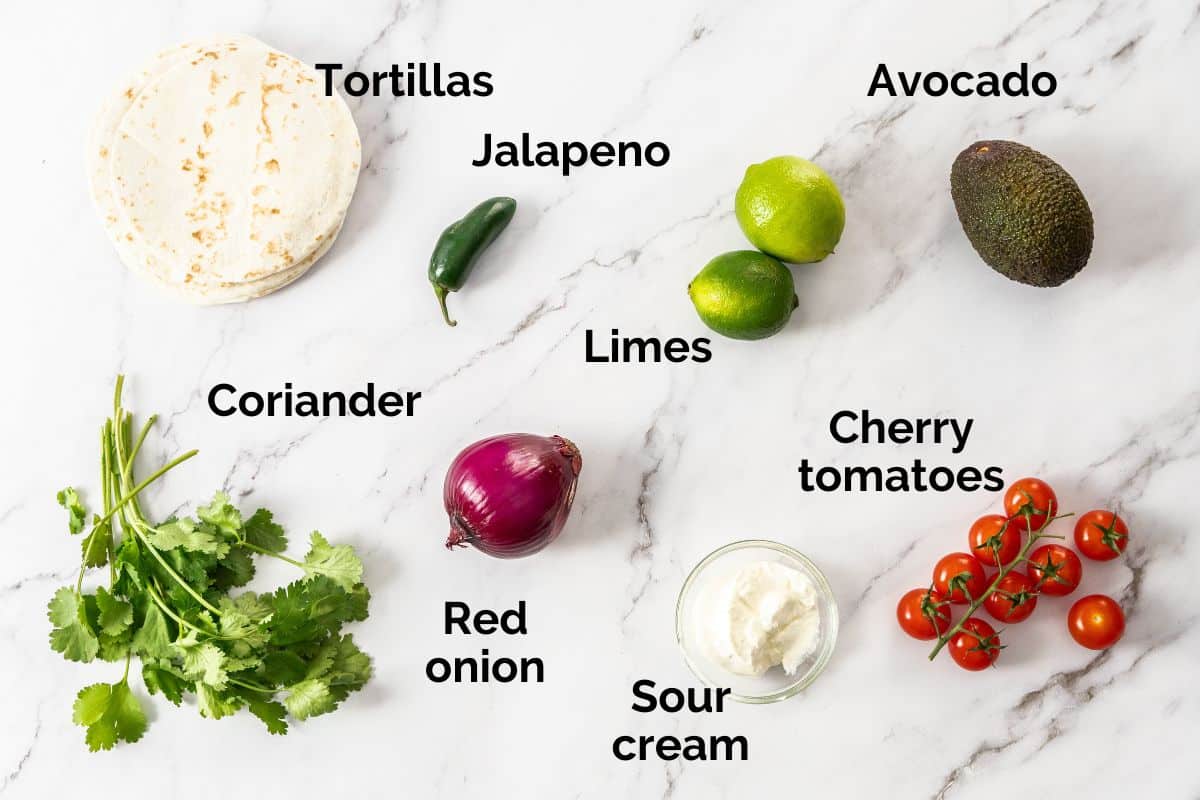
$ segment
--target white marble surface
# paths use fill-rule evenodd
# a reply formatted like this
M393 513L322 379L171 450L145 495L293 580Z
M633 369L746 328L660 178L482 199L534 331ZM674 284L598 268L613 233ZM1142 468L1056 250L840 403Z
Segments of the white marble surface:
M1200 64L1200 21L1195 3L1061 0L988 4L707 0L573 4L541 2L58 2L5 3L1 11L9 109L0 137L8 284L0 297L6 388L1 394L0 558L0 797L125 796L130 785L183 798L226 797L744 797L760 794L852 797L1197 796L1196 601L1200 369L1197 109L1190 86ZM113 672L112 666L68 664L47 648L46 600L74 574L77 552L52 495L67 482L95 491L95 436L116 371L129 373L128 404L165 422L145 448L146 465L193 445L203 452L147 499L160 516L218 487L276 510L293 532L316 527L365 551L374 606L355 636L375 658L377 678L339 712L269 738L249 716L213 722L155 701L143 742L89 755L69 714L76 690ZM185 308L124 273L89 206L83 167L83 136L103 92L161 46L215 31L246 31L311 62L336 59L373 69L417 59L496 74L490 99L372 98L350 102L363 137L365 170L341 240L316 271L281 294L240 307ZM1065 601L1049 602L1012 636L997 671L969 675L900 634L893 606L998 498L983 494L803 495L795 468L806 455L816 463L1002 465L1008 478L1036 472L1054 483L1067 510L1117 503L1135 530L1134 544L1121 562L1086 570L1084 589L1121 597L1130 616L1126 638L1102 656L1076 647L1064 632ZM802 696L772 707L739 707L705 718L630 710L632 680L693 685L672 637L674 598L688 569L714 547L746 536L777 538L806 552L828 572L843 613L841 642L827 673ZM746 246L730 210L745 165L782 152L814 156L841 184L849 220L839 253L823 264L795 269L801 304L785 334L761 344L716 341L711 364L585 365L582 332L704 336L683 288L712 255ZM1033 290L1002 280L977 259L960 231L948 194L948 165L964 145L980 137L1017 138L1057 158L1080 182L1096 214L1096 250L1085 272L1059 290ZM586 460L576 509L562 540L534 559L508 563L442 548L441 478L455 452L482 435L524 429L570 436ZM214 418L202 396L218 380L268 390L288 380L310 388L351 390L368 381L424 391L417 418L392 421ZM440 228L482 196L504 192L520 199L519 215L469 289L452 298L461 326L442 326L423 272ZM566 179L552 170L472 168L482 132L556 139L664 139L673 156L663 169L581 169ZM865 89L879 60L896 69L1008 69L1025 60L1058 76L1058 93L1044 99L867 98ZM963 455L933 446L837 446L825 432L830 413L847 406L889 415L975 417L975 431ZM609 746L619 733L746 734L750 763L618 763ZM433 686L422 675L427 658L481 647L545 658L545 685ZM530 633L524 641L453 641L439 632L440 603L449 598L500 607L528 600Z

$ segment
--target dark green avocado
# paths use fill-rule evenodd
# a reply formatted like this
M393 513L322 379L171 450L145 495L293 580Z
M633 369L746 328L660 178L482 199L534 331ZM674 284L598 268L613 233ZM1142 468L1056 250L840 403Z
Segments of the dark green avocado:
M1033 286L1054 287L1068 281L1085 266L1091 253L1094 233L1093 215L1083 193L1069 174L1050 158L1024 145L1009 140L978 141L959 153L951 169L951 192L959 220L970 243L987 264L1009 279Z

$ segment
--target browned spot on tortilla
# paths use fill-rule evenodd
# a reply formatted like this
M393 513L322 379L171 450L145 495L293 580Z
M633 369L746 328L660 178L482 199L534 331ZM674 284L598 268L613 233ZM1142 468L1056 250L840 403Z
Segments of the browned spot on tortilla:
M125 89L124 95L126 98L131 100L135 97L132 87Z
M211 70L210 73L209 89L210 93L213 93L219 85L222 79L216 70Z
M267 54L266 62L267 66L271 67L275 67L278 61L280 54L274 51L272 51Z
M264 79L260 81L261 95L260 115L261 133L263 137L266 141L272 141L273 133L269 122L267 118L268 98L269 94L274 91L283 92L283 87L281 83L268 84Z
M268 172L273 173L278 173L280 168L277 159L271 159L266 162L265 167Z
M266 253L274 255L278 253L279 249L278 245L276 241L273 240L267 244Z
M105 158L108 156L109 152L107 147L102 146L99 150L99 155L101 158Z
M182 163L181 167L182 171L190 171L194 168L194 164L190 158L186 158Z
M206 120L203 124L203 131L205 138L210 138L213 132L213 127L211 123Z
M226 106L228 107L234 107L239 105L241 98L245 92L243 91L239 91L232 95Z
M198 145L196 151L197 158L201 160L205 159L209 153L208 151L204 151L201 145Z
M264 185L256 185L252 190L252 195L256 197L258 196L268 188Z

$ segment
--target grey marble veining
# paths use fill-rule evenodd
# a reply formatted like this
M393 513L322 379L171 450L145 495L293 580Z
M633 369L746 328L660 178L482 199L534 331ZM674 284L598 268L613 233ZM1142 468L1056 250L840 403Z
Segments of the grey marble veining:
M719 798L791 794L921 798L1198 796L1195 589L1200 433L1200 352L1197 109L1187 89L1200 64L1200 6L1169 0L1053 0L1002 4L689 0L587 4L406 2L9 2L2 9L12 115L0 134L9 283L0 298L6 384L0 395L0 532L7 556L0 561L0 798L38 798L67 792L114 798L129 780L180 797L215 797L250 785L261 798L323 796ZM269 738L250 717L213 722L154 700L144 741L93 756L69 716L76 691L113 673L112 667L65 663L47 647L46 601L78 563L53 492L69 483L96 493L96 435L116 372L128 373L128 405L161 418L142 455L147 466L193 446L202 452L145 498L160 517L223 487L245 506L268 505L294 534L316 528L365 552L373 615L354 634L376 661L376 679L339 712ZM421 60L494 73L495 95L480 99L351 98L364 149L361 181L342 235L325 260L294 287L245 306L191 309L162 296L121 268L90 207L83 167L83 138L104 92L159 47L215 31L244 31L309 61L339 61L369 70ZM969 523L999 501L989 494L801 494L795 467L807 456L815 464L1001 465L1007 479L1037 473L1053 483L1066 510L1119 507L1135 534L1120 562L1085 565L1083 592L1117 596L1129 614L1126 638L1103 655L1077 648L1064 629L1069 600L1044 599L1032 621L1008 629L998 669L969 675L897 631L893 604L946 552L963 549ZM804 551L827 572L843 611L840 644L826 673L796 700L705 715L637 714L630 709L632 681L694 685L672 639L675 596L690 567L715 547L746 536L780 539ZM583 334L706 336L684 293L689 279L715 254L748 246L733 217L733 194L746 165L784 152L815 158L841 185L849 222L838 252L822 264L794 268L800 305L785 333L757 345L715 340L710 364L586 365ZM1042 291L1007 283L980 262L961 233L947 190L953 156L977 138L1016 138L1058 159L1080 183L1096 215L1096 245L1090 266L1062 288ZM471 440L512 429L564 434L580 445L585 462L576 508L562 540L535 558L508 564L445 549L440 490L446 464ZM530 635L486 645L545 659L546 685L431 686L423 676L427 659L479 647L441 635L440 603L448 598L501 608L528 601ZM219 380L266 391L288 380L303 388L354 390L367 381L425 392L417 418L395 420L215 418L204 395ZM429 251L441 228L484 196L503 193L519 199L519 215L467 289L453 297L459 328L443 327L424 275ZM515 139L523 130L544 139L667 141L673 156L664 168L548 170L471 167L484 132ZM878 62L895 71L1048 69L1059 82L1051 98L867 97ZM972 416L977 422L962 455L935 446L837 445L826 432L831 413L862 407L884 416ZM609 749L617 734L746 734L750 763L619 763Z

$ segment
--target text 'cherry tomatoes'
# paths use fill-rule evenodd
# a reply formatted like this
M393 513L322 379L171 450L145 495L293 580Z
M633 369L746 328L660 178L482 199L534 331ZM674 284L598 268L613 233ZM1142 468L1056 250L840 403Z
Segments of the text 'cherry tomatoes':
M1067 547L1056 544L1048 544L1037 548L1028 556L1028 572L1042 594L1054 596L1066 596L1073 592L1078 586L1082 577L1082 563L1076 554Z
M1124 551L1128 543L1129 531L1124 521L1112 512L1104 510L1092 510L1078 518L1074 531L1074 538L1077 547L1082 554L1090 559L1102 561L1115 559Z
M1027 518L1029 530L1039 531L1058 510L1058 503L1055 493L1048 484L1038 478L1022 478L1011 485L1006 491L1004 500L1005 510L1010 518L1017 518L1021 523L1023 529Z
M1077 600L1068 613L1068 628L1075 641L1084 647L1094 650L1103 650L1109 648L1121 638L1125 629L1125 619L1122 609L1116 601L1104 595L1090 595Z
M933 584L936 590L948 598L951 603L964 604L982 596L987 587L987 581L983 566L975 557L967 553L958 552L949 554L940 559L935 566L933 573Z
M993 628L987 622L972 617L965 621L961 630L952 636L947 646L953 659L960 667L972 671L982 670L993 664L998 657L1001 646L999 637Z
M992 617L1004 623L1013 624L1026 620L1033 612L1037 603L1037 593L1034 581L1024 574L1014 571L1007 574L997 582L996 588L984 601L984 607Z
M980 561L988 566L998 567L1008 564L1018 556L1022 544L1021 527L1016 519L1011 520L999 514L991 514L981 517L973 523L969 532L969 544L972 554Z
M950 613L946 598L936 590L917 588L906 592L899 601L896 612L899 625L908 635L920 640L933 640L951 627Z

